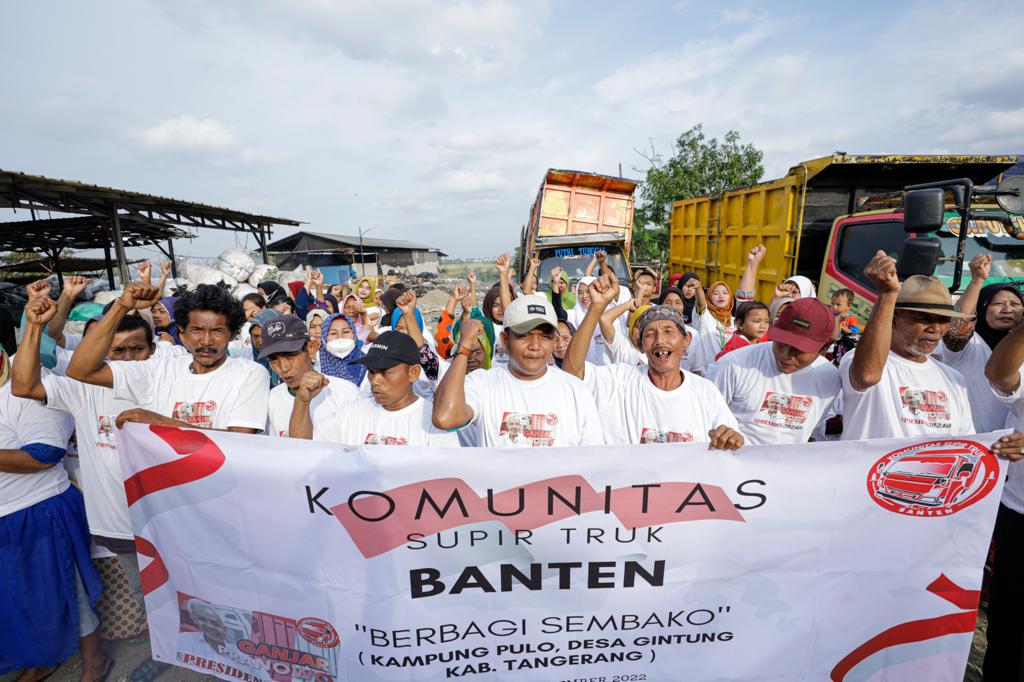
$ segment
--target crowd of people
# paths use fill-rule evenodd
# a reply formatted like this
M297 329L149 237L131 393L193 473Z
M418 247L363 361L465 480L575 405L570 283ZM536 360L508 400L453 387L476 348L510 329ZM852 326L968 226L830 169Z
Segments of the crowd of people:
M698 275L637 269L626 283L598 251L580 279L557 267L542 277L537 260L517 279L507 255L497 258L498 281L478 295L476 277L454 287L437 324L428 324L409 285L365 277L348 285L327 285L318 270L290 287L267 281L239 302L223 286L202 285L166 297L167 265L156 283L150 266L77 335L66 331L68 311L88 280L70 276L57 296L44 280L29 285L21 339L13 359L0 355L0 562L0 633L0 674L21 669L20 682L36 682L80 648L83 682L103 680L112 665L100 645L95 605L103 586L89 555L95 545L115 554L137 601L143 594L118 455L117 429L130 422L329 441L350 445L519 448L697 443L740 457L749 445L802 443L815 440L961 436L1015 426L1024 418L1024 297L1014 284L988 285L991 258L979 255L970 262L971 280L956 305L940 279L918 275L899 281L894 259L879 251L864 271L879 295L866 322L852 315L853 291L838 290L825 305L809 279L795 276L778 285L771 300L755 300L764 246L751 248L736 292L724 281L702 282ZM997 523L985 674L988 680L1017 679L1024 665L1023 583L1014 577L1024 558L1016 540L1024 529L1024 471L1012 463ZM1017 430L990 445L994 453L1015 462L1023 457L1024 436ZM168 667L151 659L132 672L131 682L149 682ZM80 492L63 465L73 434L80 464Z

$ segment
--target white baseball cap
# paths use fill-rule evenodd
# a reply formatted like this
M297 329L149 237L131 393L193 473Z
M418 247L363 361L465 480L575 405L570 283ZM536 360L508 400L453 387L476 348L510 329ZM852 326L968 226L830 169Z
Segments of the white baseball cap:
M543 294L532 294L530 295L522 295L512 301L504 313L504 326L517 334L525 334L540 326L547 324L553 327L557 327L557 318L552 304Z

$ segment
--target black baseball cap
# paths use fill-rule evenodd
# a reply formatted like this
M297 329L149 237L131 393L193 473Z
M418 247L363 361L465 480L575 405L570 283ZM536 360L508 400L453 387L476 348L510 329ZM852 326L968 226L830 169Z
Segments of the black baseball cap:
M378 336L365 349L365 355L361 358L354 360L351 364L361 364L370 369L388 369L398 364L418 365L420 360L419 351L414 341L406 334L396 331L386 331Z
M303 321L296 316L288 314L276 316L262 325L262 348L258 359L265 359L271 355L281 353L292 353L301 349L309 340L307 327Z

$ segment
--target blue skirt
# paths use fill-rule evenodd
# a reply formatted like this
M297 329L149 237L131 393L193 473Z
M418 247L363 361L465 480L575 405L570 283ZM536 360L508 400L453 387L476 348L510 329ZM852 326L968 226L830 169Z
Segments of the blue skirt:
M90 558L89 534L82 494L72 485L64 492L22 510L0 517L0 674L27 668L48 668L57 666L76 652L79 645L76 569L94 608L102 590L102 581Z

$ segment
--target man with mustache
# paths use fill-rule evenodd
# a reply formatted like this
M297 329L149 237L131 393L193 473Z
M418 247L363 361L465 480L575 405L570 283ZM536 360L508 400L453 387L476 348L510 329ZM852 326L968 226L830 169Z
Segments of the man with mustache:
M953 320L974 317L955 310L948 290L939 279L915 274L901 283L897 277L896 260L879 250L864 271L878 291L878 297L856 351L844 357L840 365L844 404L844 440L854 440L908 436L959 436L975 433L971 407L963 374L931 358Z
M717 388L709 381L680 368L680 362L692 338L680 311L670 306L656 306L647 310L637 322L641 348L647 358L647 366L622 363L600 366L585 361L590 342L604 309L618 297L618 284L614 275L607 274L590 284L589 291L591 303L566 353L562 369L584 380L597 402L608 444L643 444L663 442L709 442L711 448L733 450L740 448L745 442L735 419Z
M119 428L128 422L257 433L266 428L270 377L262 366L250 360L228 357L228 344L238 333L244 321L242 306L226 289L215 285L201 285L177 298L174 313L181 341L191 354L154 358L141 362L105 360L122 319L130 312L151 307L159 300L160 290L145 283L130 283L100 321L95 323L75 351L67 370L67 377L86 383L113 389L113 397L139 406L122 412L116 419Z

